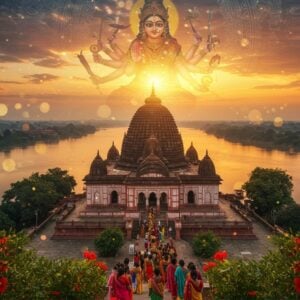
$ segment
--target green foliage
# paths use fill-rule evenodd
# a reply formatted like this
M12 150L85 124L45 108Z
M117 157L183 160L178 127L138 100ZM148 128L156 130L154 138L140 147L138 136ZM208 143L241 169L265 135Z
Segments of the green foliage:
M1 295L1 299L82 299L87 300L96 298L103 299L106 293L106 275L104 271L96 265L94 261L79 259L74 260L68 259L50 260L44 257L39 256L33 251L24 249L26 242L26 238L20 234L15 235L10 235L5 246L0 244L0 260L7 262L8 270L1 275L8 279L8 289Z
M112 257L116 255L119 249L120 249L124 242L124 236L122 231L118 228L111 228L103 231L95 240L95 244L96 248L101 256L106 257Z
M215 300L221 300L252 299L271 300L275 299L288 300L296 299L296 295L293 281L296 274L294 270L296 262L300 261L300 245L296 243L294 237L276 237L276 243L279 249L270 252L259 261L249 260L235 260L218 262L216 267L210 269L206 274L212 287ZM249 292L256 293L255 297L251 296Z
M300 232L300 205L296 203L292 203L292 204L286 206L280 209L277 216L276 220L276 224L280 226L286 230L295 233Z
M194 252L196 255L204 258L208 258L212 256L219 248L221 244L220 238L219 238L212 232L209 231L204 233L199 233L193 238L192 245Z
M251 206L260 215L269 217L269 219L274 219L274 216L277 212L283 205L292 203L293 201L291 194L293 186L292 179L286 172L280 169L268 169L256 167L252 172L248 181L244 184L242 188L246 190L248 198L252 199Z
M70 194L76 183L73 177L67 174L67 171L61 170L59 167L54 169L49 169L47 173L45 174L34 173L29 177L11 184L11 188L4 193L1 207L1 211L7 215L16 225L16 230L20 230L27 227L34 226L36 222L40 223L47 217L49 212L58 202L63 197Z
M9 218L7 214L6 214L0 210L0 230L4 230L8 231L15 228L15 224L14 221L13 221Z

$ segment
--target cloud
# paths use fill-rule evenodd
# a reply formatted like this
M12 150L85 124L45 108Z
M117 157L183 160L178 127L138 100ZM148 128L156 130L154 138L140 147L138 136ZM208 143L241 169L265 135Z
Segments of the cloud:
M15 81L9 81L1 80L0 83L9 84L25 84L23 82Z
M22 60L17 57L0 53L0 63L15 63L22 62Z
M34 65L50 68L58 68L70 65L69 63L58 57L49 57L42 59L38 61L34 62Z
M61 77L52 74L44 73L40 73L42 74L37 74L27 75L23 77L30 80L28 81L35 84L41 84L45 82L56 80L60 78Z
M287 84L279 84L269 85L255 86L254 89L287 89L296 88L300 88L300 80L296 81L294 81Z

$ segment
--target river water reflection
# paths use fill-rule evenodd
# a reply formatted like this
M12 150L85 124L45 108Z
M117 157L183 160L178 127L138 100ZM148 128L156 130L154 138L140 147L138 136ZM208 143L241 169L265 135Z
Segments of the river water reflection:
M38 145L22 149L17 149L13 150L9 153L0 152L0 194L2 195L4 191L8 189L11 183L28 176L34 172L38 172L42 173L51 168L58 167L68 170L70 174L74 176L78 184L76 188L76 192L82 192L83 186L82 180L89 171L90 164L95 156L98 149L102 158L106 158L106 154L112 143L113 140L117 148L121 149L122 140L127 128L109 128L111 129L101 130L92 135L87 136L79 139L61 141L57 144L43 145ZM280 151L268 151L260 149L256 147L234 144L207 134L201 130L185 128L180 128L184 144L185 152L192 140L201 160L205 154L206 148L215 164L217 173L221 176L223 180L220 190L225 193L230 193L236 188L240 188L241 184L247 180L251 171L257 166L269 168L280 168L287 171L293 178L294 186L294 190L293 195L296 201L300 204L300 186L296 184L300 182L300 154L290 155ZM10 158L16 163L15 170L8 172L3 169L3 162Z

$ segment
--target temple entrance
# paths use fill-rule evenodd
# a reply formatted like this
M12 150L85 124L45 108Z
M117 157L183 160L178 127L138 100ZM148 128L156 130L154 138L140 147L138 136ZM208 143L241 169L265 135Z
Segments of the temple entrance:
M167 194L163 192L160 197L160 209L163 211L167 211L168 209L168 205Z
M188 204L195 204L195 195L193 191L189 191L187 196L188 200Z
M151 194L150 192L149 201L149 207L156 207L157 205L157 198L155 193L153 191Z
M111 204L118 204L118 193L115 191L114 190L111 194Z
M146 210L146 198L145 194L141 192L140 194L139 192L138 199L138 210Z

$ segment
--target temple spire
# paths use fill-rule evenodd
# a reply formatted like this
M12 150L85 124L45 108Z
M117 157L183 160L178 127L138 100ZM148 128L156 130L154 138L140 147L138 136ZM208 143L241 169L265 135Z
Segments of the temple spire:
M155 89L155 85L153 80L152 85L152 89L150 97L146 98L145 101L146 104L160 104L161 102L161 100L156 96Z

